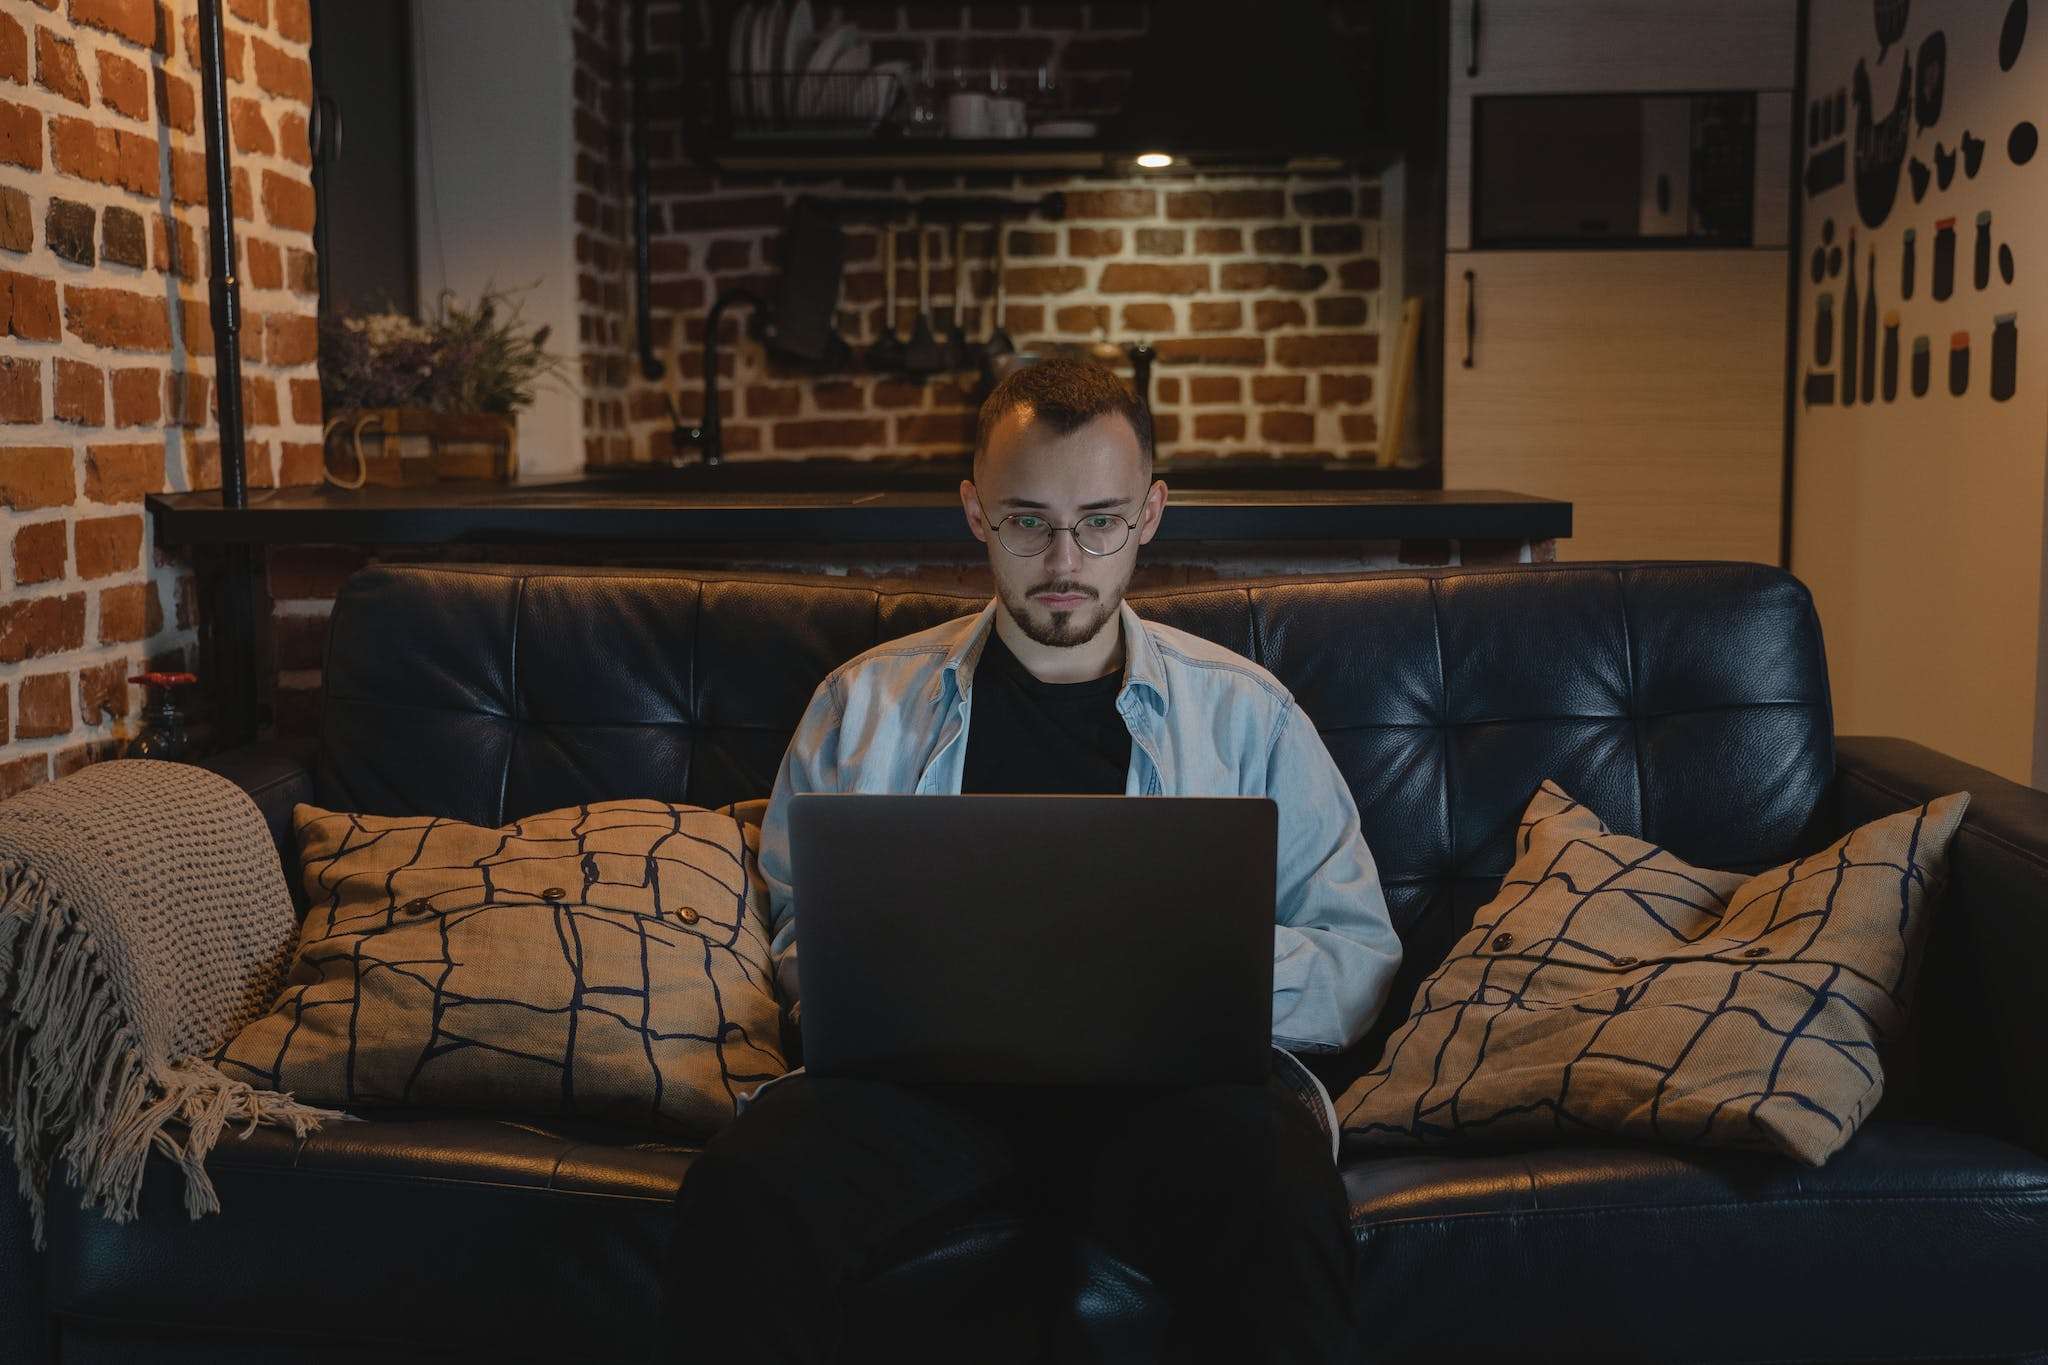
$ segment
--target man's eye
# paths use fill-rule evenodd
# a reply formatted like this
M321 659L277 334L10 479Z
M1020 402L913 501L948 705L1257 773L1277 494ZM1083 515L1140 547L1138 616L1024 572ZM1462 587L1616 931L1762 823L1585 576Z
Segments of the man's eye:
M1015 518L1015 523L1020 529L1028 531L1035 531L1043 528L1046 524L1043 518L1032 516L1019 516Z
M1084 523L1087 528L1100 531L1108 529L1112 520L1107 514L1097 514L1087 518Z

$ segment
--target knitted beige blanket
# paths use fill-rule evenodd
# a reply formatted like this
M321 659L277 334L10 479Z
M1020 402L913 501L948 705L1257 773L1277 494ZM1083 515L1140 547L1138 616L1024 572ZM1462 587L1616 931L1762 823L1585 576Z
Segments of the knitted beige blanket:
M96 764L0 803L0 1132L12 1140L22 1194L32 1206L36 1245L43 1245L45 1187L54 1161L62 1160L84 1203L120 1223L135 1217L148 1152L154 1147L184 1170L186 1207L194 1218L220 1207L203 1161L230 1122L288 1125L301 1136L335 1114L228 1078L204 1059L268 1007L280 987L297 934L293 910L269 833L255 804L233 783L200 767L146 760L116 760Z

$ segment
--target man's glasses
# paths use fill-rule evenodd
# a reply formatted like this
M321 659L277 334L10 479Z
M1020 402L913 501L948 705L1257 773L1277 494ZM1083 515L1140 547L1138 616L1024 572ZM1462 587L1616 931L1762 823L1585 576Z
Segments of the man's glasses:
M1031 558L1042 554L1052 545L1056 532L1069 531L1081 552L1098 557L1116 554L1127 543L1138 522L1112 513L1092 513L1070 527L1053 526L1047 518L1032 513L1013 513L996 522L995 531L1002 548L1014 555Z

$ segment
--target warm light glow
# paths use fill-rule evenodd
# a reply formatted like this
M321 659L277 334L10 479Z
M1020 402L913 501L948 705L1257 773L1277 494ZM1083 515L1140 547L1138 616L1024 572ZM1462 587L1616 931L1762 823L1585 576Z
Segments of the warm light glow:
M1139 166L1149 169L1162 169L1173 165L1174 158L1169 154L1161 152L1149 152L1137 156L1136 161Z

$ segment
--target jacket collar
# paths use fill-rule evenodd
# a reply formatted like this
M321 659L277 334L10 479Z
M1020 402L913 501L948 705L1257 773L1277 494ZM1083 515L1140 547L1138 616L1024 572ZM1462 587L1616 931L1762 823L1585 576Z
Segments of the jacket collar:
M1120 708L1136 688L1148 689L1162 714L1167 708L1168 688L1159 651L1147 627L1126 599L1118 607L1125 645L1124 687L1120 691ZM993 599L977 616L966 622L960 634L947 649L929 699L939 702L949 681L956 695L967 697L972 691L974 673L994 624L1000 601Z

